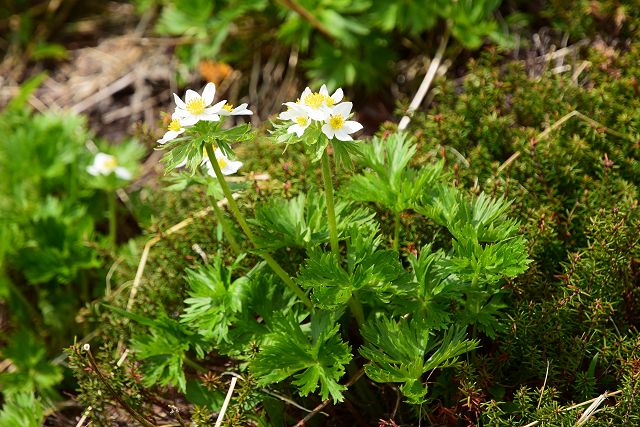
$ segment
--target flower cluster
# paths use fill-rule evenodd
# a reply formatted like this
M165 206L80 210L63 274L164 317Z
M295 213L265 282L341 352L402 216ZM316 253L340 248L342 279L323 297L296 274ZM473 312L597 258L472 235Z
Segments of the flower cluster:
M224 100L218 102L213 105L216 89L214 83L207 83L201 95L189 88L186 92L184 101L174 93L176 107L167 130L161 139L156 141L161 145L173 140L185 132L190 127L201 121L215 122L221 120L221 116L252 115L251 111L246 108L248 104L244 103L235 108ZM216 147L215 156L224 175L235 173L242 166L241 162L229 160L220 149ZM215 176L211 162L205 150L204 152L202 164L207 166L210 175ZM185 161L178 166L185 166Z
M284 104L288 109L280 114L279 119L292 121L287 133L294 133L301 138L306 129L314 122L321 126L322 133L330 140L335 138L341 141L350 141L354 139L349 135L364 128L360 123L350 120L352 106L352 102L341 102L344 95L342 89L337 89L333 94L329 95L326 85L323 85L318 92L313 92L307 87L296 102L288 102Z

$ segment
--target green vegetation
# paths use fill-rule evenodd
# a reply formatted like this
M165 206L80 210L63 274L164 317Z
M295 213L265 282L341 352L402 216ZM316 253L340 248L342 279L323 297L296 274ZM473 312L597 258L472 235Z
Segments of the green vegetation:
M145 150L134 139L112 145L92 135L82 115L30 111L26 101L43 79L42 74L26 82L0 116L0 242L0 310L9 314L0 316L0 426L75 425L82 416L93 425L257 425L261 426L371 424L608 426L640 424L639 264L640 49L637 11L624 2L545 2L542 10L497 2L441 2L419 9L412 2L244 1L236 2L136 1L140 13L157 12L157 33L192 38L175 52L188 68L216 55L241 68L251 63L248 40L257 39L251 50L264 51L269 43L301 52L306 76L335 88L344 84L350 103L319 91L290 104L286 114L258 128L228 118L234 109L205 110L216 103L203 92L201 104L176 108L177 133L162 140L164 177L136 182ZM373 94L391 78L392 59L414 57L418 40L450 40L450 54L465 51L469 59L451 75L435 78L426 111L414 113L406 132L386 121L368 138L354 132L365 102L352 95L365 86ZM556 63L511 60L508 50L518 22L549 23L575 40L613 28L620 41L615 48L596 42L585 46L567 73ZM19 45L35 46L27 27L20 26ZM60 404L73 395L74 405Z

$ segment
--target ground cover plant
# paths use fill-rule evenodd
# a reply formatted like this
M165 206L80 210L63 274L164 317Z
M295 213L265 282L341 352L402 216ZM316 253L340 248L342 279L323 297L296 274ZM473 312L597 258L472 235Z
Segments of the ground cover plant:
M201 5L198 21L174 20L198 31L175 30L176 34L197 36L175 50L184 63L194 67L213 47L231 53L239 22L295 18L285 25L307 26L309 51L282 37L277 40L314 58L300 71L318 79L286 100L275 114L249 102L232 106L223 85L203 82L161 95L164 112L156 130L133 129L142 144L130 139L114 145L93 134L82 115L29 109L46 76L26 80L0 118L0 250L0 426L43 425L448 425L601 426L638 424L638 226L638 48L636 11L625 3L586 2L575 10L552 1L528 20L546 20L569 34L570 41L605 30L615 35L513 60L508 37L475 53L466 50L464 25L476 26L480 42L488 43L502 16L515 12L512 5L482 3L475 21L451 17L444 1L433 23L397 4L361 6L299 2L337 33L329 37L290 4L243 3L237 10L230 4ZM378 126L365 123L370 95L364 95L358 78L381 85L390 70L362 56L353 66L375 68L376 79L358 71L352 82L319 51L325 44L341 55L360 49L369 39L386 38L393 45L408 33L414 42L427 33L441 45L436 56L448 71L431 83L427 109L415 112L400 98L396 116ZM158 29L192 6L167 1L149 8L159 13ZM349 22L362 22L368 30L348 37L330 24L337 15ZM196 37L226 20L216 46ZM456 66L446 60L462 52L464 59ZM384 27L370 16L390 16ZM418 30L404 18L420 20Z

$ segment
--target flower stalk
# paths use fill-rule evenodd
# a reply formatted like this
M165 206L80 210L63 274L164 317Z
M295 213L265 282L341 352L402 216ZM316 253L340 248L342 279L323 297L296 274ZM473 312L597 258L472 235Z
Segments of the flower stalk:
M340 258L339 242L338 238L336 217L335 210L333 193L334 193L330 166L326 148L322 156L322 173L325 190L325 194L326 200L328 221L330 236L330 243L332 252L336 257Z
M400 219L400 212L394 212L394 229L393 246L393 250L396 251L399 249L399 241Z
M109 240L112 247L115 250L117 246L117 195L116 191L110 191L107 193L108 201L109 223Z
M235 255L239 255L243 252L234 235L230 225L224 216L224 214L214 199L210 197L210 204L218 221L222 228L223 232L227 239L231 248L235 254Z
M223 174L215 155L212 143L206 143L205 148L216 176L220 184L228 203L230 209L244 233L255 247L255 238L237 204L234 199L232 194ZM314 307L308 297L304 292L291 278L288 274L269 254L263 253L258 253L270 267L297 296L302 300L305 305L311 309Z

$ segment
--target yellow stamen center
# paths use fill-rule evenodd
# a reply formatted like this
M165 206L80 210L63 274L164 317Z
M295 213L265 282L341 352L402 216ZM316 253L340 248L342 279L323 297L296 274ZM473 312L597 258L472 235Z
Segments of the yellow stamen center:
M334 101L330 96L325 96L324 100L325 104L329 107L333 106L335 102Z
M178 131L181 129L181 125L178 119L172 119L168 127L168 130L173 131Z
M310 107L315 108L319 108L325 100L325 96L319 93L315 92L305 96L304 100L304 104Z
M205 104L203 99L199 97L194 99L193 99L186 104L186 108L188 112L194 115L199 115L203 113L205 109Z
M118 165L117 159L115 157L111 156L107 158L104 161L103 165L105 169L110 170L115 170Z
M232 112L233 108L233 105L228 103L223 106L223 109L227 110L228 112Z
M344 118L340 115L331 115L329 119L329 124L332 128L336 130L341 129L344 125Z
M220 167L222 169L226 167L228 163L226 159L222 157L219 157L217 160Z
M308 122L308 118L304 117L305 116L301 116L295 118L296 123L301 126L306 126Z

